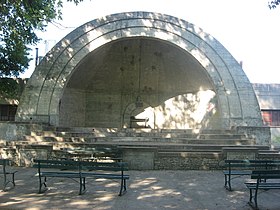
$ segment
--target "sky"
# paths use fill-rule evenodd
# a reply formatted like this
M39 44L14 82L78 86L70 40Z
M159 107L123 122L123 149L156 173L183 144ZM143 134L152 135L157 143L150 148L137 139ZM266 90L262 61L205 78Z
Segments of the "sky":
M31 58L35 58L35 48L39 48L39 56L43 56L58 42L69 33L81 25L92 20L109 15L122 12L143 11L160 13L170 15L182 19L195 25L218 40L233 56L238 62L242 62L243 69L251 83L280 83L280 76L278 73L280 70L280 7L273 10L268 9L268 0L193 0L84 0L76 6L74 3L65 2L62 14L63 20L59 21L55 24L49 24L45 32L39 32L38 35L42 40L37 46L32 46ZM35 61L30 61L30 69L20 77L30 77L35 68Z

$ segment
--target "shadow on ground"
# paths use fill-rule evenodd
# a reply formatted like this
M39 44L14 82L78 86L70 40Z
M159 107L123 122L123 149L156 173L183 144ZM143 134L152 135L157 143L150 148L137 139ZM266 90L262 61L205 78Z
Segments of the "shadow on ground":
M16 175L16 187L6 192L0 192L0 209L17 209L30 210L53 209L76 209L80 210L91 209L96 209L100 210L113 209L145 210L156 209L160 210L164 209L195 210L214 210L218 209L235 210L246 210L252 208L247 204L249 193L244 184L246 177L235 178L232 184L234 191L230 192L223 187L224 183L224 177L222 171L129 171L130 179L128 182L128 190L126 194L122 196L118 196L119 188L119 181L105 180L100 179L96 180L92 179L87 179L87 192L83 195L78 195L79 187L78 183L70 179L53 178L48 182L49 190L42 194L38 194L38 179L35 175L37 171L32 168L17 168L18 172ZM260 194L259 199L259 208L272 210L280 209L280 197L279 190L270 190Z

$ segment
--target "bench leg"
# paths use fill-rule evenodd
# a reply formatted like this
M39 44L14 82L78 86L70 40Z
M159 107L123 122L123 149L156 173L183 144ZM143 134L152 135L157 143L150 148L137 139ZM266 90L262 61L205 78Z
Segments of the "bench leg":
M231 176L229 175L225 175L225 182L224 186L227 190L231 191L232 189L231 188L231 184L230 179L231 181Z
M47 179L47 177L44 177L44 181L42 181L42 177L40 175L39 177L39 192L37 193L41 194L39 193L44 193L47 189L47 183L46 185ZM44 189L41 188L44 186Z
M15 188L15 172L12 172L12 183Z
M250 189L250 196L249 201L251 204L252 200L252 196L253 198L252 193L252 189Z
M126 188L127 190L126 185L126 179L122 179L121 181L121 185L120 189L119 196L121 196L126 193Z
M12 185L12 187L10 189L15 187L15 173L17 172L9 172L5 174L4 175L3 190L4 191L6 191L6 188L10 182ZM11 179L8 178L8 175L11 175Z
M260 209L258 207L257 201L257 197L258 189L257 190L256 188L254 193L253 192L254 189L250 189L250 197L249 202L248 202L251 207L256 210ZM252 201L253 199L254 198L254 202ZM254 195L253 197L253 193Z
M227 188L227 183L228 183L227 179L227 175L223 175L225 176L225 182L224 187Z
M85 193L86 191L86 186L85 177L80 177L80 186L79 195L81 195Z
M256 188L255 191L254 201L255 205L255 209L258 209L257 198L258 188Z
M5 172L4 174L3 187L3 191L7 190L6 189L7 181L7 176Z

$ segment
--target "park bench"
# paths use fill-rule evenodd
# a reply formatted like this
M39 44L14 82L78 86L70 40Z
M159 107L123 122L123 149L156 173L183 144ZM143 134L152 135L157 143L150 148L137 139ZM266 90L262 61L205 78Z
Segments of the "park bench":
M120 180L120 187L119 196L123 195L126 191L127 187L126 184L126 180L129 179L129 175L124 174L124 171L127 171L128 169L127 163L123 162L93 162L85 161L63 160L41 160L35 159L33 167L38 168L39 186L39 193L44 193L47 189L47 177L52 178L56 177L63 178L69 178L79 183L79 194L81 195L85 193L86 189L86 178L92 178L96 179L100 178L107 179L116 179Z
M280 182L274 182L276 181L275 180L280 179L280 170L253 170L251 174L251 179L253 180L257 180L254 182L246 182L245 184L246 186L250 191L249 203L253 208L258 209L258 205L257 198L259 190L264 190L266 191L272 189L280 189ZM254 204L252 201L253 197L254 199ZM270 181L273 180L274 180L274 181Z
M136 118L133 116L131 116L130 119L130 128L133 128L134 123L138 123L138 122L142 123L140 122L144 123L143 127L146 128L148 127L147 122L148 124L149 118Z
M68 160L69 159L76 160L94 161L98 162L99 161L103 161L107 160L119 162L122 161L122 156L121 151L119 148L115 147L108 147L99 146L95 147L84 147L68 148L63 150L67 153Z
M0 165L2 165L2 170L1 168L0 173L3 177L3 191L6 191L9 184L12 184L12 188L15 187L15 173L17 172L16 170L12 170L11 165L11 160L7 159L0 159Z
M224 164L225 170L223 170L224 178L225 176L225 181L224 185L227 190L231 191L232 189L231 184L231 180L238 177L246 175L251 175L252 171L252 170L263 169L275 169L279 167L280 165L280 160L250 160L244 159L242 160L224 160Z

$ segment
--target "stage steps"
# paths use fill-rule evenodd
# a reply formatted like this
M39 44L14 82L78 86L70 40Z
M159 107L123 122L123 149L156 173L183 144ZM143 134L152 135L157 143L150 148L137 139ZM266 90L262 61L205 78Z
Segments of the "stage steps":
M279 150L271 150L269 146L263 145L256 145L255 139L243 134L238 134L234 131L228 130L206 130L199 133L193 133L192 130L168 129L123 129L101 128L67 128L46 126L41 130L33 130L28 134L23 136L22 141L1 141L0 144L1 153L6 152L17 155L16 153L20 151L30 151L30 153L37 151L47 151L49 157L54 158L65 157L68 149L83 148L118 148L127 154L134 151L137 158L144 158L146 161L148 156L152 156L154 165L153 169L200 169L199 165L202 164L201 169L215 169L219 161L224 158L223 149L226 147L254 149L258 149L260 158L280 158ZM140 168L141 169L151 169L149 168ZM24 156L22 154L17 156Z

